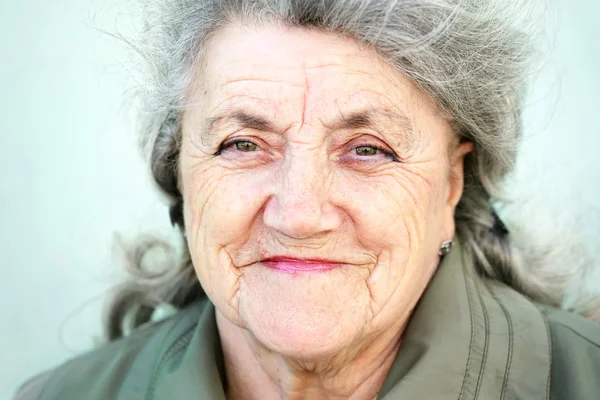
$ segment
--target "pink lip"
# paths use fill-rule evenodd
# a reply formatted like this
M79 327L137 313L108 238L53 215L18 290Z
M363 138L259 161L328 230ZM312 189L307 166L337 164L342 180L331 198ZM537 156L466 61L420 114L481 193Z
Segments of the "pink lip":
M341 267L346 264L334 261L318 259L301 259L282 257L273 257L260 261L266 267L288 273L315 272L324 272Z

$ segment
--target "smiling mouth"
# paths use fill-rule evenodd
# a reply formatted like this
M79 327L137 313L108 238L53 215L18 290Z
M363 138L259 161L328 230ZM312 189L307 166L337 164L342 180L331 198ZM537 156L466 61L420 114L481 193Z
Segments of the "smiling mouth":
M325 272L345 266L347 264L336 261L320 259L302 259L283 257L272 257L260 261L260 264L268 268L279 271L289 273L310 273Z

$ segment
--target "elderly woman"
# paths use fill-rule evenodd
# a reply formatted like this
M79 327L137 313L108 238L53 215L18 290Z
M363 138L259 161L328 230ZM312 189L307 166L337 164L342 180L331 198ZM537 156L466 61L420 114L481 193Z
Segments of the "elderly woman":
M600 325L556 308L561 294L527 274L512 236L493 210L491 200L500 198L503 179L513 166L521 127L520 110L530 51L526 36L516 27L505 2L474 0L163 0L159 7L148 9L149 21L143 41L151 79L142 92L146 108L141 131L154 179L171 200L170 219L181 228L185 249L182 261L161 275L142 275L124 287L112 306L109 323L111 343L35 378L22 387L18 399L117 399L121 400L214 399L600 399ZM154 324L148 321L160 302L178 307L177 314ZM137 328L123 338L123 326L128 319Z

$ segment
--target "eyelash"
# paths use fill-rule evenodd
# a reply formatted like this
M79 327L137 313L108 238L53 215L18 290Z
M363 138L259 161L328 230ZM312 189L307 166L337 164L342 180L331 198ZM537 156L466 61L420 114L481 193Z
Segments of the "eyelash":
M356 151L356 149L363 147L369 147L374 149L380 152L386 157L391 159L392 161L397 162L402 162L397 156L395 153L381 146L379 146L371 144L359 144L361 145L352 146L352 150Z
M369 147L374 149L382 153L386 157L390 159L394 162L402 162L395 153L381 146L370 144L365 143L358 145L352 147L352 151L362 147ZM252 143L259 148L261 146L256 145L253 141L246 139L240 138L242 139L236 139L222 143L214 156L220 155L223 151L239 143Z
M214 153L214 156L219 156L225 150L237 144L238 143L248 142L253 143L252 141L244 139L234 139L236 140L227 141L220 145L216 153Z

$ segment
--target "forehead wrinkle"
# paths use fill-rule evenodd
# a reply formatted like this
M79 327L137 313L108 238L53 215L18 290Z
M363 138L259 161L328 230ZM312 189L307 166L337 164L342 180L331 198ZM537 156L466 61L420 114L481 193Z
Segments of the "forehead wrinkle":
M220 67L220 80L223 82L219 85L223 88L231 84L249 82L260 82L278 84L286 84L295 87L303 87L304 77L303 75L304 65L278 65L270 60L261 59L255 56L251 58L231 60L228 64Z
M267 83L272 84L286 84L290 86L301 87L304 86L300 83L295 84L288 79L283 79L279 80L274 78L269 78L265 76L260 76L260 73L255 76L251 76L234 78L228 79L227 83L222 86L225 87L230 84L252 82L259 82L267 84Z
M345 75L352 76L365 76L369 78L373 78L373 71L365 70L357 68L348 69L348 64L339 64L335 63L337 64L318 65L307 67L305 69L307 73L315 73L313 72L328 68L340 68L340 71L336 71L333 77L337 77Z

